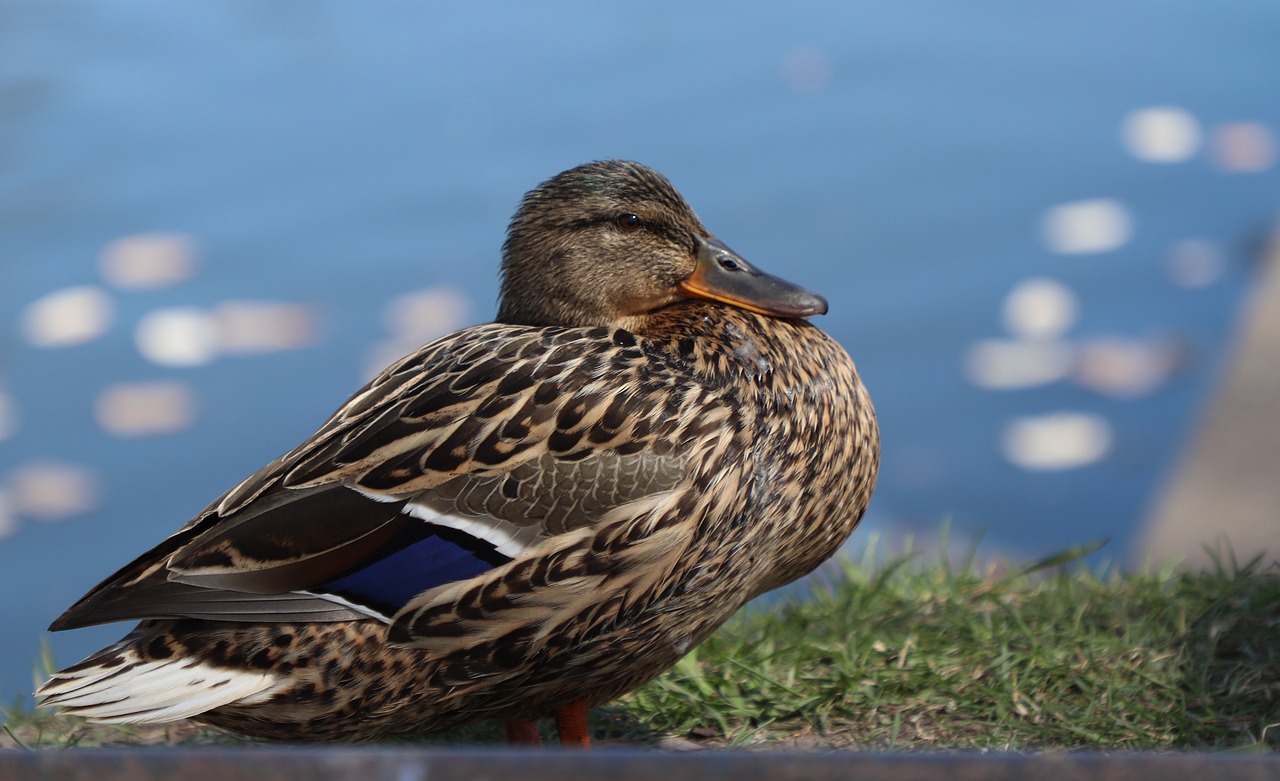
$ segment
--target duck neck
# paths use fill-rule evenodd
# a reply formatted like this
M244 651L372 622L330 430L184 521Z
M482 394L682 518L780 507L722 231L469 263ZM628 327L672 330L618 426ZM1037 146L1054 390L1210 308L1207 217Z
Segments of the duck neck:
M825 347L831 343L820 331L804 320L772 318L714 302L688 301L659 310L635 330L638 334L667 344L698 373L718 384L742 384L773 387L778 379L784 382L806 355L805 349L816 341Z

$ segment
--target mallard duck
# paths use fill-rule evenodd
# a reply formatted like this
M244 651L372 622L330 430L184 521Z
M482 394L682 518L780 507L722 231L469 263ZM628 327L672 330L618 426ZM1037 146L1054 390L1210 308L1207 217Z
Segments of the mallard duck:
M827 311L822 297L756 269L709 233L667 179L640 164L605 160L566 170L525 195L503 245L501 297L496 322L457 330L397 362L355 393L306 441L226 492L182 528L93 589L52 624L52 631L131 619L142 623L115 644L52 676L37 692L43 703L98 721L151 723L190 718L251 736L289 740L363 740L444 730L487 717L504 717L512 742L537 741L536 719L554 715L564 745L588 744L587 708L619 696L664 672L749 600L809 572L839 549L864 514L877 475L879 442L873 407L848 354L806 318Z

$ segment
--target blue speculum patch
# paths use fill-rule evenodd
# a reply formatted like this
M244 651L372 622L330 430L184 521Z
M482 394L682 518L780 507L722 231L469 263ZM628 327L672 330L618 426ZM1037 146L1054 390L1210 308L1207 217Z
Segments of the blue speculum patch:
M327 593L340 596L356 604L371 608L390 618L415 596L433 587L474 577L511 560L497 552L492 545L459 531L423 523L424 536L336 579L309 590L315 593Z

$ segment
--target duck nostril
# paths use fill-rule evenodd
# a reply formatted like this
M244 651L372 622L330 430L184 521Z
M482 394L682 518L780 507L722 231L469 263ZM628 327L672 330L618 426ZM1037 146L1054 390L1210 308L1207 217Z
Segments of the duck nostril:
M740 269L739 263L730 258L722 257L718 259L719 265L726 270L731 271L735 271Z

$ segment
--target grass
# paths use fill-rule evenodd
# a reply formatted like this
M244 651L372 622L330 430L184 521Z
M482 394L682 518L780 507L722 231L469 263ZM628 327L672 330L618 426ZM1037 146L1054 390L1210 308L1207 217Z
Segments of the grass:
M1011 573L1001 568L922 566L900 559L885 565L844 563L841 574L806 602L769 613L743 616L686 657L674 670L623 701L644 732L707 736L729 745L771 744L872 749L943 748L1003 750L1091 748L1108 750L1280 748L1280 568L1229 564L1210 571L1101 577L1083 567L1045 573L1042 566Z
M1088 551L1074 551L1024 569L917 561L909 556L835 564L808 600L746 611L657 680L593 715L594 733L606 741L680 748L699 746L768 746L810 748L1044 750L1085 748L1111 750L1280 750L1280 566L1225 561L1209 571L1101 575L1069 561ZM243 742L215 730L187 725L134 729L89 725L74 719L14 708L0 715L5 723L0 746L58 747L115 744L198 744ZM487 724L430 739L431 743L497 742L501 728Z

